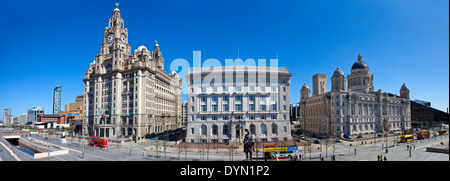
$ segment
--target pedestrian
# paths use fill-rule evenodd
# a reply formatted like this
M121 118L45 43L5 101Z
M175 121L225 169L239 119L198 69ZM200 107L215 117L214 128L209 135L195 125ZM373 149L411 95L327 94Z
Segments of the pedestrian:
M387 161L387 159L385 155L384 157L384 161Z
M324 159L321 155L321 161L324 161Z
M377 161L380 161L380 155L377 155Z

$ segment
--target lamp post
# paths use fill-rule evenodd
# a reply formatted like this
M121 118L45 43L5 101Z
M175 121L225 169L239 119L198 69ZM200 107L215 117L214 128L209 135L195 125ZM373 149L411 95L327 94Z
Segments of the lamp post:
M386 153L388 153L388 141L389 127L388 120L389 119L385 118L383 120L383 129L386 135Z

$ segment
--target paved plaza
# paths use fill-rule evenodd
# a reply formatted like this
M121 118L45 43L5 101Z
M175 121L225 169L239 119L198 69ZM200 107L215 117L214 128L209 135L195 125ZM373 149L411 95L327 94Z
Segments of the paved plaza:
M231 161L241 161L245 159L245 155L242 151L242 146L238 147L226 147L216 148L209 144L210 149L205 145L191 145L187 148L182 146L175 146L176 143L162 140L146 140L136 143L126 142L122 144L118 143L110 142L107 148L102 148L86 146L87 141L75 138L67 138L67 143L62 143L59 137L55 135L22 135L20 139L25 139L34 144L49 145L53 150L64 149L70 150L68 154L43 158L35 159L30 155L19 150L4 139L3 134L0 140L1 160L6 161L16 161L18 157L22 161L126 161ZM393 147L389 147L386 154L386 149L382 149L380 140L376 140L377 144L370 144L370 138L361 144L349 141L345 141L334 144L334 154L337 161L377 161L377 155L386 156L387 161L449 161L449 157L448 153L427 152L426 148L431 146L448 147L448 143L449 139L448 134L425 140L417 140L413 143L405 144ZM320 161L321 155L324 161L330 161L333 154L333 143L325 149L325 145L316 144L312 144L310 152L307 147L299 146L299 153L303 155L303 159L298 159L295 161ZM263 161L261 150L253 154L253 160ZM407 148L411 146L411 151Z

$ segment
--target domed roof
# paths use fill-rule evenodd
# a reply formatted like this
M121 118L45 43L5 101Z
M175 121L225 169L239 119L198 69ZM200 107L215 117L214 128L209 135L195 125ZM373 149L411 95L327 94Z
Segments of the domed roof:
M360 53L358 56L358 61L353 64L352 66L352 70L355 69L365 69L369 70L369 68L366 63L362 61L362 57Z
M333 74L332 78L333 77L345 76L344 75L344 74L342 70L338 67L337 68Z
M140 51L142 51L145 47L146 51L148 49L144 46L142 45L140 46L139 46L137 50Z

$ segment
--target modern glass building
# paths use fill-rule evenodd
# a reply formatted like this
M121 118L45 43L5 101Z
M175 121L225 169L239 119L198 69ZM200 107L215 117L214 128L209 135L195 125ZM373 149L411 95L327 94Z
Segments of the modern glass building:
M53 114L59 114L57 113L61 112L61 86L59 85L56 87L55 88L53 92Z

